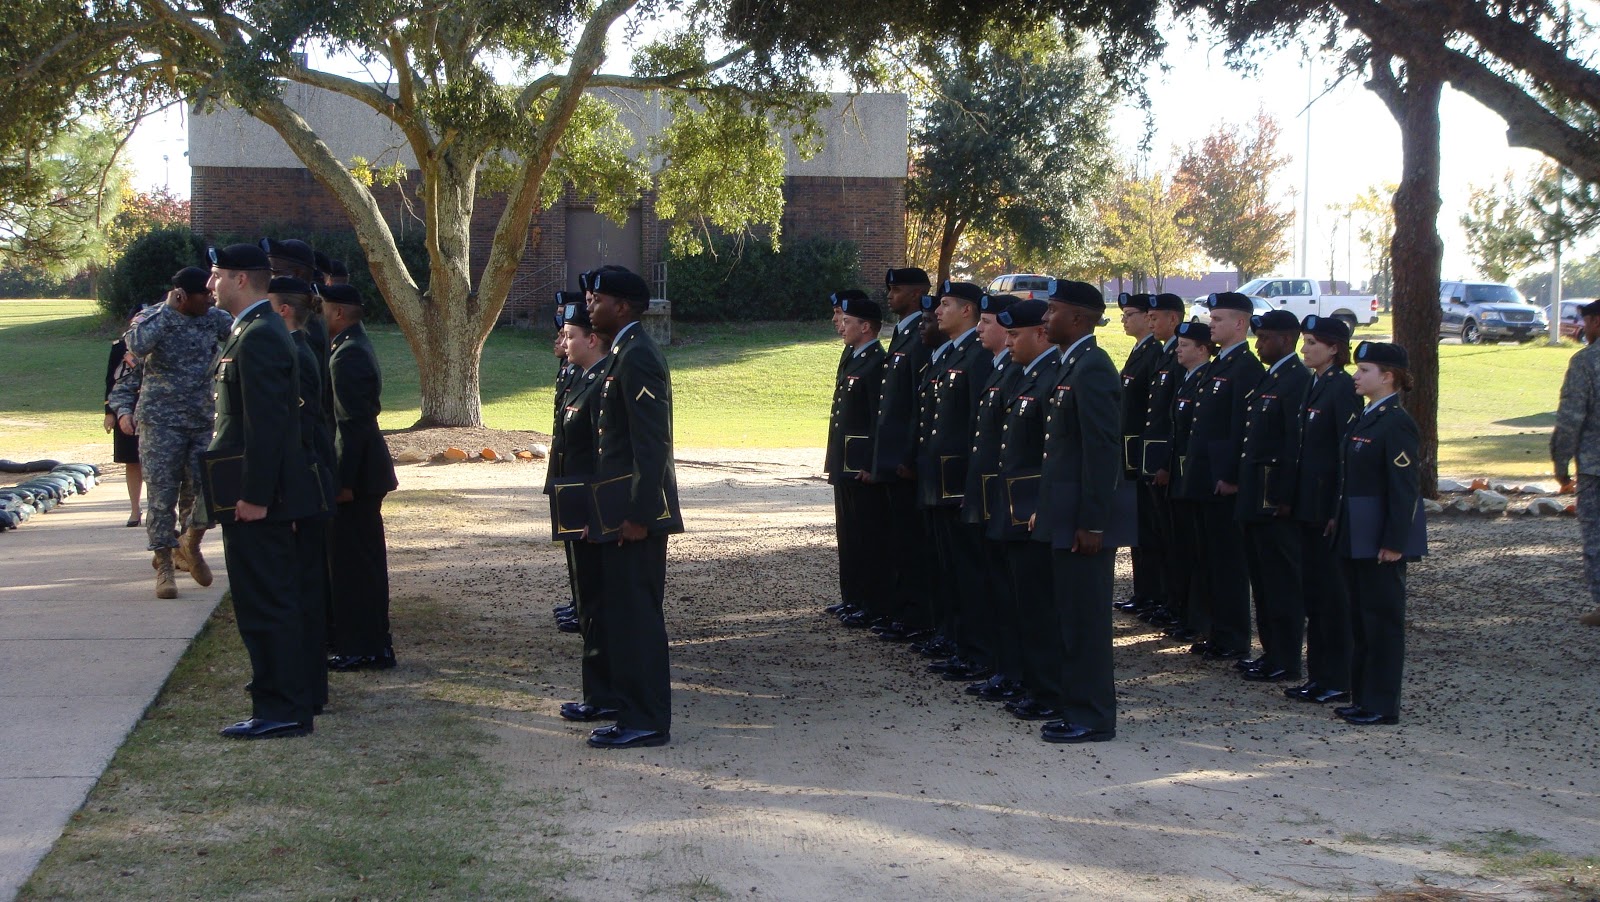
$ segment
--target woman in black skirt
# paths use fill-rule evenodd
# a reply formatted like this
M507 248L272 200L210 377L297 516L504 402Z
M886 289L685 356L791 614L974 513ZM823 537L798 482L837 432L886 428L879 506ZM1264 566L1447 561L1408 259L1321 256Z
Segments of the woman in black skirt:
M137 365L129 354L121 336L111 346L107 365L105 394L106 398L104 423L106 431L113 436L113 461L125 465L125 474L128 495L130 502L130 515L125 525L130 528L141 525L142 468L140 462L137 435L127 435L118 428L116 415L110 406L109 399L112 390L119 380L135 374Z
M1400 393L1412 387L1406 350L1394 344L1363 342L1356 348L1355 388L1369 401L1342 443L1342 479L1335 545L1342 559L1352 614L1352 704L1335 708L1336 715L1351 724L1397 724L1405 644L1406 562L1425 554L1425 535L1420 507L1419 434L1416 424L1400 404Z
M1305 598L1307 683L1283 690L1288 698L1315 703L1349 702L1351 641L1350 613L1343 573L1326 528L1335 517L1339 494L1339 467L1342 439L1361 411L1363 405L1346 368L1351 361L1349 325L1337 319L1312 315L1302 320L1302 358L1314 374L1300 413L1301 449L1293 511L1301 529L1302 592Z

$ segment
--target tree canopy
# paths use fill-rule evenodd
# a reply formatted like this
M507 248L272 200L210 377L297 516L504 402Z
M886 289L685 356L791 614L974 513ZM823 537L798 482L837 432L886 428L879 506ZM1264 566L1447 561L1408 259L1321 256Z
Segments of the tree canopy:
M1273 199L1270 180L1288 164L1288 158L1277 147L1281 129L1275 119L1260 110L1246 126L1223 122L1201 141L1192 142L1179 159L1174 181L1186 191L1188 198L1181 212L1193 222L1193 229L1202 247L1213 259L1234 266L1240 282L1268 272L1289 256L1288 231L1294 220L1293 209Z

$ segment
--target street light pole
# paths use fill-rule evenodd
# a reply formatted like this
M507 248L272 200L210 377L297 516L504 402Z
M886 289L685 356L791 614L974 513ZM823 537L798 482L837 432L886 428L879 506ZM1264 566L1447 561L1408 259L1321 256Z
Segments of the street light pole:
M1557 168L1557 179L1555 229L1553 253L1553 263L1548 324L1548 343L1552 346L1560 344L1560 333L1563 271L1562 262L1563 234L1565 226L1564 217L1564 168Z

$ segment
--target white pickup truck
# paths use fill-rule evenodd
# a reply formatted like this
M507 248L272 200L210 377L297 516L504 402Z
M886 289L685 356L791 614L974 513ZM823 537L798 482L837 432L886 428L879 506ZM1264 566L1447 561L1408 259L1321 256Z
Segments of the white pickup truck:
M1266 277L1249 281L1238 289L1239 293L1258 296L1266 300L1273 309L1284 309L1302 319L1309 314L1344 320L1352 329L1358 325L1370 325L1378 320L1378 302L1373 295L1347 295L1320 294L1318 282L1309 278L1291 277Z

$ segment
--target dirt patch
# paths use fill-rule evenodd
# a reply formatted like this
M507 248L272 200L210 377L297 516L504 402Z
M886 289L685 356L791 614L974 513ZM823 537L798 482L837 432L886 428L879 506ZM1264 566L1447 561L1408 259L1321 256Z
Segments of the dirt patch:
M403 467L388 519L396 594L431 594L460 609L452 646L475 649L469 673L485 721L502 740L491 754L520 790L563 795L560 843L587 866L557 890L576 899L745 896L790 899L969 899L973 898L1220 899L1360 897L1387 891L1395 899L1540 898L1532 876L1488 876L1480 858L1449 848L1489 831L1516 831L1557 857L1594 855L1600 830L1600 717L1594 703L1593 664L1600 633L1575 622L1587 605L1572 518L1442 517L1431 528L1434 556L1411 569L1407 672L1400 727L1360 729L1184 653L1136 621L1118 616L1116 642L1120 716L1118 740L1082 748L1046 745L1031 726L925 672L922 659L819 614L837 593L831 491L818 478L821 452L678 450L688 533L671 541L667 592L674 675L673 745L622 754L586 748L586 727L561 721L556 705L577 697L578 637L555 631L549 610L568 596L561 548L549 542L542 464ZM405 623L396 624L401 662L409 655ZM1127 590L1126 556L1119 561L1119 592Z

